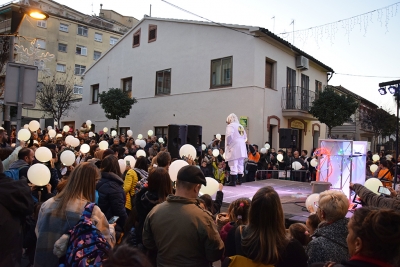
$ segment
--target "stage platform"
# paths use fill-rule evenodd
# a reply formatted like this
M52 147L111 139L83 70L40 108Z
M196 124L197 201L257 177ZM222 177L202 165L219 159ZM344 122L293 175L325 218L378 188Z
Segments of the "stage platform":
M301 222L305 223L310 213L304 208L306 198L312 193L312 185L308 182L301 182L285 180L271 179L266 179L266 180L244 183L235 187L225 186L223 188L224 195L223 202L223 210L227 209L230 203L235 200L242 197L252 198L258 189L267 186L273 187L278 193L281 200L286 221L288 225L295 222Z

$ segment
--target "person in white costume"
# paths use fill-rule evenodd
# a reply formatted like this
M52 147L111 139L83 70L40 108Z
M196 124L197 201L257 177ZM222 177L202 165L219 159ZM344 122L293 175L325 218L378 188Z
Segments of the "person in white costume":
M243 126L239 124L238 117L233 113L231 113L226 120L227 125L226 129L225 142L225 160L227 161L230 168L230 181L228 186L236 186L236 183L240 184L243 174L244 164L244 160L247 156L246 144L247 136L246 132Z

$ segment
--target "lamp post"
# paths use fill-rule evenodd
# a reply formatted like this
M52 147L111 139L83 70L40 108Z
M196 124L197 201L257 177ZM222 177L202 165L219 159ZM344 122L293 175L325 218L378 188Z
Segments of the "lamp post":
M398 162L397 162L399 155L399 113L400 93L400 80L397 80L388 82L379 83L380 90L379 88L378 90L381 95L385 95L387 93L386 88L386 86L389 86L387 90L396 97L396 110L397 108L396 115L396 119L397 117L396 124L396 143L395 141L396 147L396 160L394 180L393 186L395 189L397 182L398 166Z

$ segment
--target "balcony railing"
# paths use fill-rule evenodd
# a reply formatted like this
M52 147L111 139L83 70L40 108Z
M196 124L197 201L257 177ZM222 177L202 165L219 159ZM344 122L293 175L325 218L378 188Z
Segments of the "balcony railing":
M311 107L316 95L315 92L308 89L303 88L299 86L294 86L290 87L283 87L282 96L282 109L285 110L298 110L309 111L310 107Z

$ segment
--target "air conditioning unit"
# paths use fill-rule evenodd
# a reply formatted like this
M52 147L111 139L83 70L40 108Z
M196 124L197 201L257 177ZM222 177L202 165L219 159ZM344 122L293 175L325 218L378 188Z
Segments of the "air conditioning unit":
M306 57L302 56L297 56L296 59L296 68L301 70L305 70L309 69L309 61Z

